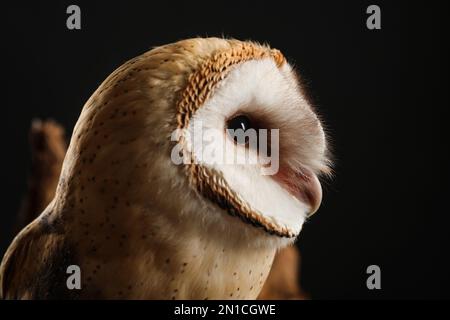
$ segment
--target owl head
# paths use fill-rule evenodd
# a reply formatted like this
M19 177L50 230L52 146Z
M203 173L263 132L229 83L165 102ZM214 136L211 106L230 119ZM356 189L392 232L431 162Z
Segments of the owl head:
M84 193L99 203L113 203L112 209L123 206L122 214L128 224L139 211L139 219L148 219L159 225L170 225L174 231L181 225L197 231L209 230L209 234L250 243L255 239L283 243L291 241L298 235L306 218L318 209L322 195L318 176L330 173L326 138L321 122L308 101L298 75L279 51L256 43L214 38L196 38L158 47L122 65L105 80L86 104L75 128L64 166L58 194L71 194L71 201L79 202Z

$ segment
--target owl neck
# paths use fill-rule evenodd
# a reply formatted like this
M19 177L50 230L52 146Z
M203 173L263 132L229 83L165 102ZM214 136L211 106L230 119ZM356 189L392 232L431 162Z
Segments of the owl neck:
M229 216L218 209L207 212L187 212L173 206L164 207L165 203L156 203L152 205L127 201L124 193L121 198L99 199L100 195L93 191L90 197L85 197L82 202L76 195L63 203L56 201L54 205L65 209L59 211L67 226L66 231L68 243L75 248L74 264L79 265L83 273L84 285L82 297L146 299L252 299L256 298L270 270L277 246L273 241L273 236L266 235L260 230L245 224L237 218ZM200 218L201 214L216 217L210 223L202 223Z

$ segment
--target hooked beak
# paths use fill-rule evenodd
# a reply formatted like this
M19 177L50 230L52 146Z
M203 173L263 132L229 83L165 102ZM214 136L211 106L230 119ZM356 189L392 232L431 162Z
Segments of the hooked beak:
M285 189L300 201L308 205L310 209L307 216L310 216L316 212L320 206L322 198L322 188L317 175L307 168L302 168L301 171L288 170L280 170L273 178Z

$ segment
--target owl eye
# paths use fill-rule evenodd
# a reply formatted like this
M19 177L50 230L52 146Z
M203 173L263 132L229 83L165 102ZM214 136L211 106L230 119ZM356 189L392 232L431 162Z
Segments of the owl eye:
M251 120L246 116L244 115L240 115L228 120L227 127L227 129L238 130L236 129L241 129L244 131L245 131L252 127L252 125Z
M227 121L227 132L230 137L238 144L244 145L248 144L249 140L249 134L248 130L252 129L256 135L256 132L253 124L249 117L245 115L239 115L232 118Z

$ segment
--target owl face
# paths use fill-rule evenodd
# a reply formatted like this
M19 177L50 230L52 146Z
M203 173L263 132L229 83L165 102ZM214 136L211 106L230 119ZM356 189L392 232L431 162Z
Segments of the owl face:
M292 238L298 235L306 218L317 210L321 201L322 193L318 175L328 171L326 139L320 121L309 105L294 71L278 51L247 44L248 48L242 46L215 56L190 77L190 81L178 105L178 135L181 154L188 179L199 195L243 221L276 236Z

